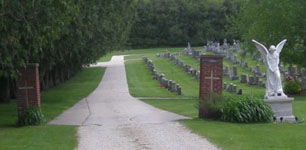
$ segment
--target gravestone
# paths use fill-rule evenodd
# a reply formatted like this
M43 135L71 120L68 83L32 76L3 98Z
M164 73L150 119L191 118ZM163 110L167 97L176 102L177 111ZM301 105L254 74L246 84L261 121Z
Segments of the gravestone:
M241 76L240 83L247 83L248 74L242 73Z
M248 84L250 85L254 85L254 80L255 80L253 76L249 76L249 78L248 82L249 80Z
M229 77L230 77L230 73L231 75L230 71L230 67L228 66L226 66L224 72L224 76Z
M39 65L35 63L36 64L29 64L24 68L18 68L18 70L21 76L20 77L17 81L17 103L18 117L21 117L22 113L28 108L33 107L38 107L40 108L41 103L40 92L39 73L38 69Z
M227 83L225 81L223 84L223 89L225 90L227 87Z
M173 81L172 85L171 92L176 92L176 86L177 84Z
M238 75L237 66L233 66L232 69L233 67L233 72L230 78L232 79L230 80L238 80L239 79Z
M170 80L168 82L168 91L172 91L172 86L173 82L174 81Z
M168 79L164 78L164 88L168 88L169 87L168 84Z
M222 92L222 88L223 80L222 82L223 72L223 57L214 55L203 55L202 57L201 55L200 66L200 83L199 102L201 104L210 93L214 93L221 94ZM203 110L205 109L200 107L199 110L199 118L204 118L204 117L209 115L207 110Z
M306 90L306 77L302 77L302 83L301 81L302 87L301 86L302 90Z
M234 84L232 86L231 92L233 93L237 93L237 86L238 85Z
M238 95L242 95L242 89L239 89L237 93Z
M177 93L178 95L182 95L181 88L182 87L178 84L177 83L176 90L177 88Z
M256 74L261 76L262 74L260 68L260 67L261 66L257 65L256 64L255 71Z

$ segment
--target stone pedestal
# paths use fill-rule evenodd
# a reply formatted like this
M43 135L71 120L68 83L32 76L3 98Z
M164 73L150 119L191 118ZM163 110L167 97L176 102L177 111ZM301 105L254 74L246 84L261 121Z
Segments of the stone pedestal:
M273 98L265 99L265 102L271 107L273 111L275 116L276 122L282 122L295 123L296 121L296 117L293 115L292 110L292 103L294 99L295 98L281 97L277 97Z

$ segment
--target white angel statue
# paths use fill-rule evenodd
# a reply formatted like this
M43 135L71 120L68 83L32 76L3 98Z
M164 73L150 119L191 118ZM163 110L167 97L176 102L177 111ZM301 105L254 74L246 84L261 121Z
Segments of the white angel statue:
M251 41L254 42L257 49L260 52L265 65L266 65L267 69L266 78L267 78L266 85L266 91L265 98L268 99L278 96L287 97L287 95L285 95L283 91L280 73L278 65L279 65L279 58L281 51L285 44L287 40L286 39L282 41L275 47L274 45L271 45L268 52L267 48L264 45L254 40Z

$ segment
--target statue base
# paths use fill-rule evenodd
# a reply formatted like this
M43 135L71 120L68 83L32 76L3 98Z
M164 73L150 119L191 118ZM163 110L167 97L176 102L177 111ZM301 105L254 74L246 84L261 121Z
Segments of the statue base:
M265 99L265 102L271 107L275 117L274 116L274 121L279 122L295 123L296 122L296 118L292 113L292 103L294 99L286 96L276 96L274 97L270 97L267 99Z

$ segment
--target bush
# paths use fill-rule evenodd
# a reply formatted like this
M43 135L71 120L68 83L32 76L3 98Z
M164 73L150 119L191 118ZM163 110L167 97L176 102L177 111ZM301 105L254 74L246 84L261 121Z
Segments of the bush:
M31 107L27 109L22 113L17 122L17 126L21 126L34 125L38 125L44 122L45 120L43 115L39 107Z
M256 98L251 96L246 96L248 97L243 97L239 99L231 97L226 99L222 111L222 115L221 119L224 121L234 122L241 123L247 123L264 122L268 122L272 121L273 113L270 107L261 99Z
M301 92L301 87L298 85L300 84L298 84L294 81L288 81L290 82L286 82L284 88L284 92L287 94L291 94L291 95L293 94L297 94Z
M222 113L223 99L222 95L221 95L214 93L209 93L207 97L203 99L204 100L199 103L199 108L202 108L206 113L205 117L208 119L212 119L216 120L221 118L220 117L222 116Z

